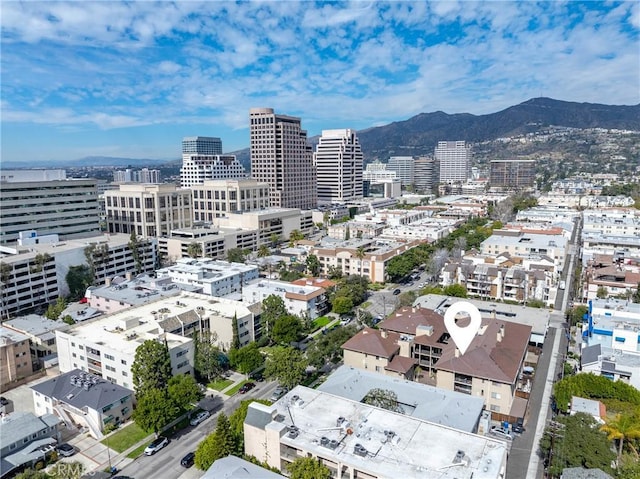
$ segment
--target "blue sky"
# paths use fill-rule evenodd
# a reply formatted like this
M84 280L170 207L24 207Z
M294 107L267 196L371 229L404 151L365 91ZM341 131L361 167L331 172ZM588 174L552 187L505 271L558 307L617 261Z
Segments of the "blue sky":
M491 113L534 97L545 96L563 100L615 104L640 103L640 2L540 2L458 1L326 2L294 1L263 2L193 1L163 2L23 2L3 1L1 5L2 41L1 69L2 161L34 161L75 159L92 155L178 159L183 135L220 136L225 152L248 147L248 112L251 107L273 107L277 112L300 117L310 136L330 128L368 128L432 111Z

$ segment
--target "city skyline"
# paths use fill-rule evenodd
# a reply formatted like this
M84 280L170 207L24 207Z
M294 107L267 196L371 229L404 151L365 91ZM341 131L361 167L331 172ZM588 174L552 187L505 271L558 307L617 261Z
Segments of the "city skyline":
M390 2L283 2L237 3L225 2L2 2L2 161L71 160L89 155L169 159L180 158L180 140L185 136L212 136L221 138L226 153L249 146L249 109L266 106L284 114L300 117L310 136L319 135L323 129L351 128L356 130L406 119L418 113L437 111L483 114L500 110L533 97L544 96L570 101L615 104L639 103L640 60L637 54L640 34L640 8L636 2Z

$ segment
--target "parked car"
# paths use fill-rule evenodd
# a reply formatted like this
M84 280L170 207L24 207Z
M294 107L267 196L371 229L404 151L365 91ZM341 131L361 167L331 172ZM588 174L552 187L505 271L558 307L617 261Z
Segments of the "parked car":
M499 426L495 426L490 429L490 434L497 437L501 439L512 440L514 439L513 435L512 435L504 428Z
M287 393L288 389L286 387L278 386L274 391L271 396L269 400L273 402L274 402L280 399L283 395Z
M524 432L525 430L523 426L523 423L521 418L519 418L516 423L512 426L512 432L516 434L520 434Z
M67 443L63 443L63 444L58 445L57 450L59 455L60 455L64 457L69 457L73 455L76 451L74 447Z
M181 460L180 463L182 467L188 468L194 465L195 454L194 452L190 452L184 456Z
M144 450L144 454L149 456L154 454L162 449L168 445L169 441L167 437L161 436L150 443Z
M421 282L420 284L419 282L419 288L423 288L427 285L426 284L425 282Z
M251 382L247 382L239 389L239 393L241 394L245 394L246 393L255 387L255 384Z
M190 424L193 426L196 426L205 420L211 416L209 415L211 415L209 411L202 411L190 420Z
M400 289L396 289L393 291L393 295L397 295L401 294L401 290Z

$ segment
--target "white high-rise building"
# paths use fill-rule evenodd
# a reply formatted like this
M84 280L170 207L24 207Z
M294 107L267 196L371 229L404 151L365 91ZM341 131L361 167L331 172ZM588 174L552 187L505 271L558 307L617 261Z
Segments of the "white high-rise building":
M439 177L440 183L450 183L465 182L470 178L471 172L471 147L463 141L440 141L435 149L434 155L439 164Z
M210 137L184 137L182 144L182 156L183 164L181 170L181 187L190 187L195 184L200 184L207 180L224 179L239 179L247 177L247 173L244 167L237 159L234 155L222 155L222 144L220 138Z
M270 203L272 207L311 209L317 207L316 177L312 149L307 143L307 132L301 129L301 118L277 114L270 108L251 108L250 113L250 127L251 175L255 180L270 184Z
M318 203L341 203L363 199L363 154L355 130L349 129L336 129L334 130L323 130L314 154L314 162L316 167Z
M396 156L390 158L387 165L387 170L394 171L396 172L398 178L400 178L402 186L405 187L414 184L414 158L411 156Z

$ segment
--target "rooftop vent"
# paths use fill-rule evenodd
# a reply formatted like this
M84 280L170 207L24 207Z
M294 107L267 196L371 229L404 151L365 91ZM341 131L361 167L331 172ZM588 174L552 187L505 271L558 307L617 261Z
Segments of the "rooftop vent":
M465 456L465 452L461 450L458 450L455 457L454 458L453 463L461 463L463 459Z
M328 437L324 436L323 436L320 441L320 445L324 447L328 447L329 442L330 444L330 440Z
M289 429L287 436L290 438L294 439L299 435L299 431L298 427L294 426L291 426Z
M336 427L341 427L342 425L346 420L344 417L340 416L337 420L336 423Z
M285 416L281 414L277 414L274 419L275 421L280 423L284 422L285 418Z

